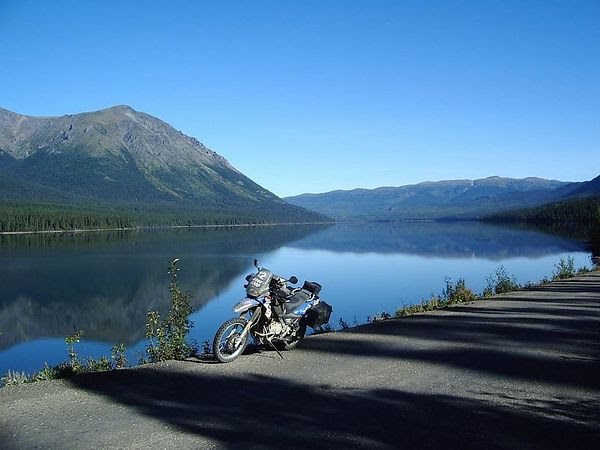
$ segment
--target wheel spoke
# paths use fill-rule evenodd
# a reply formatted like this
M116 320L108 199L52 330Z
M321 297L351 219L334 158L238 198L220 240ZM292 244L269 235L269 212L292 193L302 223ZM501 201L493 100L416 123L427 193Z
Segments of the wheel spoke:
M218 359L223 362L229 362L233 360L242 353L246 346L248 337L247 335L242 338L242 334L244 329L247 324L246 320L242 318L234 318L224 323L217 332L213 345L215 356Z

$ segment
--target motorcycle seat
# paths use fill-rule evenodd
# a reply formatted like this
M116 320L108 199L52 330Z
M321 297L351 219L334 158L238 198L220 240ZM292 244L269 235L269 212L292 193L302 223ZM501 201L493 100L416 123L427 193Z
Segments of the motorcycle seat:
M304 289L301 289L292 294L283 304L284 310L286 314L290 314L296 309L307 301L312 298L312 294Z

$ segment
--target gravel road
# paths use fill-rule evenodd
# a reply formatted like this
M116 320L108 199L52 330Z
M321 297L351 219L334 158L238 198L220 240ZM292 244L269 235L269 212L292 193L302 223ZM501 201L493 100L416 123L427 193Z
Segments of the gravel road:
M155 448L434 448L597 449L600 441L600 272L453 308L306 338L296 350L285 352L283 360L273 351L250 352L229 365L195 360L157 364L132 369L0 389L0 449Z

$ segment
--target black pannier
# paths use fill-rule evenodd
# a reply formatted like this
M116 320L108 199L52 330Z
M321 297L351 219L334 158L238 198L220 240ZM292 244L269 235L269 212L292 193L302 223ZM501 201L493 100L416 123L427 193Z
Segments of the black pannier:
M304 281L304 283L302 289L310 292L315 295L318 295L322 288L320 284L316 282Z
M323 301L322 301L308 309L306 313L306 324L312 328L316 328L328 322L331 316L332 308L330 305Z

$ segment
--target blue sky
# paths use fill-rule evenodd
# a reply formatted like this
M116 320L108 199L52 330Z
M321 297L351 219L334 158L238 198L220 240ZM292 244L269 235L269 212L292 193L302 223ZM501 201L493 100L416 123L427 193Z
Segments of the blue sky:
M27 115L61 115L125 104L161 118L226 157L238 169L279 196L343 189L410 184L428 180L484 177L494 175L517 177L532 176L582 182L600 174L600 1L375 1L157 1L97 2L0 0L0 106Z

